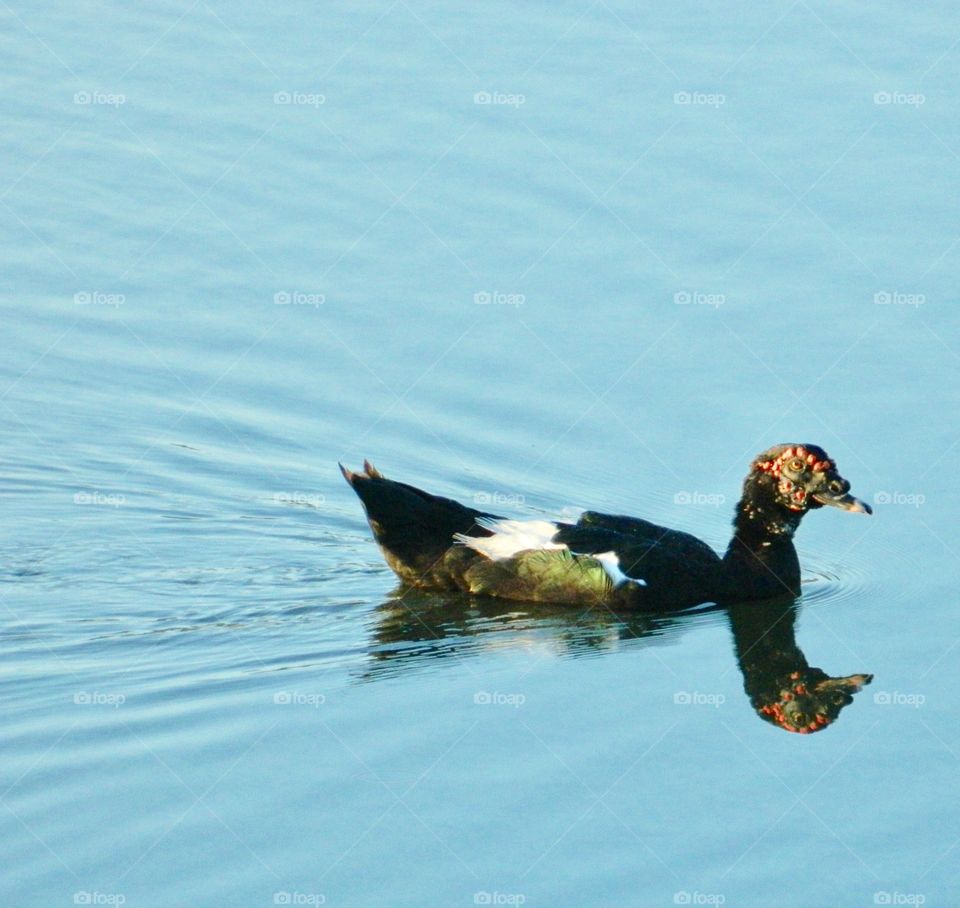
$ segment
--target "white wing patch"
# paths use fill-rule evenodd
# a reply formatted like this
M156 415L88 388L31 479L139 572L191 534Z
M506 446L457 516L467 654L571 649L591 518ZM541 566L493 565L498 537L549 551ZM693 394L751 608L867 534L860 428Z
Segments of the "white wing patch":
M613 550L607 552L595 554L591 556L601 564L613 583L615 587L619 586L623 583L630 581L642 586L647 585L645 580L630 577L621 571L619 564L619 558Z
M519 520L487 518L477 518L477 524L493 532L494 536L484 537L477 537L459 533L454 535L455 542L468 546L493 560L507 559L522 551L541 549L566 549L567 545L552 542L552 538L558 531L558 525L544 520Z

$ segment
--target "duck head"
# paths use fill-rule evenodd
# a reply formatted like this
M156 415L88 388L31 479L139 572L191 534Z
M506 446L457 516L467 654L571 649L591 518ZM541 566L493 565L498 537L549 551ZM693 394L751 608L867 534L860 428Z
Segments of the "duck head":
M807 734L821 731L833 722L844 707L853 701L853 695L871 682L873 676L869 674L859 674L843 677L831 677L818 668L807 667L791 673L776 684L776 691L765 697L754 698L753 705L762 718L792 733Z
M870 506L850 494L850 483L840 475L834 462L821 447L809 444L782 444L769 449L755 458L744 484L744 494L740 504L739 516L744 526L753 524L770 535L792 535L805 512L825 506L835 507L845 511L872 514Z
M822 448L808 444L787 444L775 446L757 457L752 466L752 474L760 474L754 478L757 486L782 507L793 512L802 512L824 506L830 506L853 512L872 514L870 506L849 494L850 483L839 474L835 464Z

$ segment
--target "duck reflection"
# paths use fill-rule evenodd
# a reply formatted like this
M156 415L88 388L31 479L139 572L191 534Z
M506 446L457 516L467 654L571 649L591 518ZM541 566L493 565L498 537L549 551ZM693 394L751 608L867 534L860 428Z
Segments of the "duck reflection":
M440 658L461 658L492 647L546 647L559 654L581 655L619 649L623 642L645 638L648 644L700 623L727 619L733 634L735 653L749 701L759 717L786 731L804 734L822 730L836 720L842 709L853 701L853 695L872 680L872 675L863 673L835 677L810 664L794 639L798 602L791 598L726 606L714 606L683 613L649 615L634 613L620 614L601 608L582 611L563 606L537 605L462 595L441 595L410 591L379 606L370 655L374 663L363 674L370 679Z
M734 638L736 656L744 681L744 687L752 706L760 717L790 732L805 734L819 731L834 722L844 707L853 701L853 695L872 680L872 675L863 673L833 677L819 668L811 666L795 641L796 600L734 605L727 609Z

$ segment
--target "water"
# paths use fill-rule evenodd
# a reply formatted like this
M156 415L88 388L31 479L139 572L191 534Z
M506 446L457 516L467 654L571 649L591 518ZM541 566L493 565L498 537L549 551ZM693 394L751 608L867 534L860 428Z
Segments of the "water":
M956 567L954 472L959 351L955 292L958 129L951 90L960 62L949 23L937 9L812 3L640 9L625 3L424 7L405 3L237 8L215 3L64 7L16 3L4 8L3 295L5 354L0 358L3 734L0 827L3 904L656 905L955 905L957 848ZM567 610L399 593L335 464L370 457L387 475L513 515L556 515L579 506L639 515L693 532L720 549L749 458L773 443L798 440L822 444L876 513L872 519L821 511L807 518L797 539L807 590L796 611L795 644L832 676L871 672L875 678L822 734L790 735L762 720L749 704L726 612L616 619Z

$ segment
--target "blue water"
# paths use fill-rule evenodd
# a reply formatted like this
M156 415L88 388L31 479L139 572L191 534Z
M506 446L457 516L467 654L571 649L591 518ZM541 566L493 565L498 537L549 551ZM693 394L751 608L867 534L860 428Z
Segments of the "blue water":
M283 4L25 4L2 6L4 147L0 148L4 351L0 359L0 613L5 730L0 747L0 903L168 905L956 905L958 812L956 456L960 329L955 285L960 134L954 93L960 58L949 10L896 3L671 4ZM646 516L724 547L740 483L753 454L786 440L825 446L875 517L816 512L797 536L806 591L799 604L795 640L810 662L837 676L869 671L875 678L822 734L793 736L759 719L746 696L725 612L625 620L527 605L402 594L373 544L358 503L335 466L371 458L387 475L511 515L561 515L582 507Z

